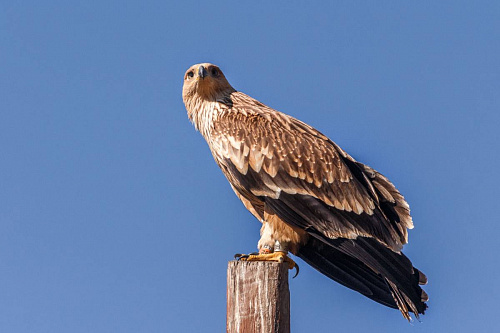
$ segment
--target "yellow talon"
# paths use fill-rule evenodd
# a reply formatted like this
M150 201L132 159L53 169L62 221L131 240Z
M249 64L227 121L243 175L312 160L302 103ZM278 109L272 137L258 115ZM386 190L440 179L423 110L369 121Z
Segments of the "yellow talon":
M281 263L286 262L290 270L296 267L296 273L293 278L297 276L299 272L299 267L285 252L281 252L277 251L279 252L252 254L247 256L243 256L238 260L247 261L273 261Z

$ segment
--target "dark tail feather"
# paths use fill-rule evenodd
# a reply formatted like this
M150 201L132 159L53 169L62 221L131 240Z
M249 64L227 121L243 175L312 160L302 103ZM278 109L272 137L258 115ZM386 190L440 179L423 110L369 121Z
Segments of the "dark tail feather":
M353 240L347 239L318 239L311 236L308 243L299 250L298 256L325 275L347 287L357 291L366 296L380 303L393 308L398 308L406 319L410 320L409 312L413 312L417 318L424 313L427 307L425 303L428 299L427 295L418 285L427 283L427 279L423 273L416 269L405 255L396 253L371 238L359 237Z

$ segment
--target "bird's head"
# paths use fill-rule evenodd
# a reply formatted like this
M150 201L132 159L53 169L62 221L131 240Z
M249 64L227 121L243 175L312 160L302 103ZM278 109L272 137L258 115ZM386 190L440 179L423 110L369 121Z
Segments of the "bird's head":
M191 66L186 72L184 76L183 95L183 100L186 105L193 99L200 99L204 101L212 101L223 100L235 91L231 86L218 66L208 63L202 63Z

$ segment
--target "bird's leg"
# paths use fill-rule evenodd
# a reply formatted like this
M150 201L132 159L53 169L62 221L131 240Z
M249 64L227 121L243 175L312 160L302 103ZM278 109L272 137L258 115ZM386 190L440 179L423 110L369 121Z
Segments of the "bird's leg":
M273 261L281 263L286 262L289 269L296 268L296 275L295 273L294 278L298 275L299 271L299 267L288 255L288 250L287 243L283 242L275 241L274 248L274 252L264 252L262 246L260 249L258 254L241 255L237 255L234 257L239 259L237 260L248 261ZM270 250L268 249L263 246L265 250Z
M273 230L268 222L264 222L262 226L260 231L261 237L258 243L259 254L273 253L274 252L274 248L275 242L272 236L273 234Z

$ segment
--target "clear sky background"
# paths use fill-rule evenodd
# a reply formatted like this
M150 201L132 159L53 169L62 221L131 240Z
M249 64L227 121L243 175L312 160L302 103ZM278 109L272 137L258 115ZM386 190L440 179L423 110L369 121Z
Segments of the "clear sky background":
M181 96L183 73L192 64L209 61L220 66L233 86L269 105L313 125L358 159L389 177L409 200L415 224L404 251L428 277L429 310L419 323L408 324L397 311L378 304L326 278L299 260L301 275L290 281L292 331L299 332L491 332L499 330L500 269L498 251L500 84L500 6L498 2L438 1L337 1L332 4L292 1L225 1L206 3L195 1L2 1L0 5L0 332L224 332L226 308L226 266L234 253L255 251L260 225L243 207L216 166L205 142L188 120Z

